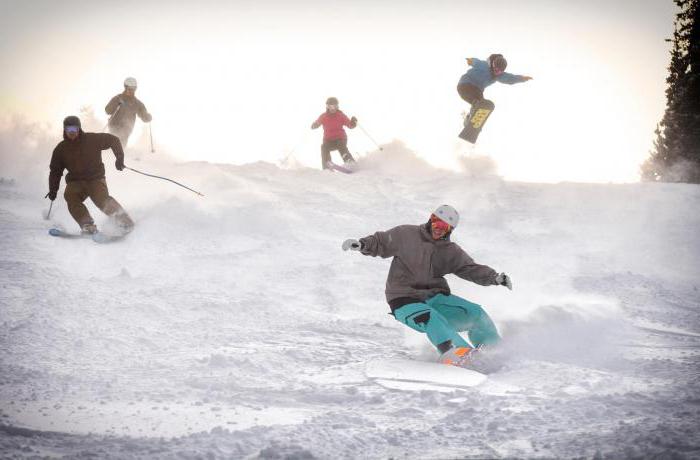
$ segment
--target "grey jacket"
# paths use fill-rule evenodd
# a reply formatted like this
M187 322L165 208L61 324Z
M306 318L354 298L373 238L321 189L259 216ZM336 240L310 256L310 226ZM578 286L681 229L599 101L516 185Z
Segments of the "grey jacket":
M126 94L122 93L113 97L109 102L105 108L105 112L111 116L108 122L110 129L118 131L132 132L137 114L143 122L150 122L152 117L148 112L144 104L134 96L130 96Z
M423 225L402 225L383 232L379 232L361 239L361 251L364 255L377 256L384 258L393 257L386 284L386 297L388 302L402 298L412 298L424 301L440 293L450 295L450 289L443 275L454 274L466 280L482 285L496 285L497 272L488 266L478 264L458 245L448 240L433 240L427 223Z

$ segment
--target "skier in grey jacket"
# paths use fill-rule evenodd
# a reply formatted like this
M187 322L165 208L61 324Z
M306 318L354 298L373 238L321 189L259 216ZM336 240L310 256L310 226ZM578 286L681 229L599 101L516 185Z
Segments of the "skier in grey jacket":
M463 365L469 362L472 351L478 347L498 343L500 337L491 319L481 306L451 294L444 275L452 274L481 285L502 285L512 290L511 278L504 273L498 273L488 266L478 264L458 245L450 241L450 234L458 224L459 216L456 210L447 204L436 209L425 225L402 225L384 232L380 231L359 240L349 239L343 242L343 250L354 250L370 256L393 257L386 284L386 298L395 318L413 329L426 334L431 342L441 354L441 363ZM458 331L467 331L469 343L459 335Z
M124 82L124 91L111 99L105 107L105 111L110 117L108 121L108 126L110 133L115 135L119 138L124 149L126 149L128 141L134 127L137 114L141 120L146 123L150 123L152 119L152 115L147 110L144 104L135 95L137 88L137 83L136 79L132 77L127 77Z

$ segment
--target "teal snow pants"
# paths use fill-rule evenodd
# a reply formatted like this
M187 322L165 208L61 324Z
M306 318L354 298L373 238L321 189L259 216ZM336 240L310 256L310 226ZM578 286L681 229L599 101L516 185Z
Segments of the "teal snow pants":
M491 319L481 306L454 295L447 295L439 294L421 303L413 303L402 306L394 311L394 315L397 320L415 330L426 334L433 345L442 353L452 346L459 347L476 347L480 345L493 345L499 341L500 337ZM469 343L457 332L467 331Z

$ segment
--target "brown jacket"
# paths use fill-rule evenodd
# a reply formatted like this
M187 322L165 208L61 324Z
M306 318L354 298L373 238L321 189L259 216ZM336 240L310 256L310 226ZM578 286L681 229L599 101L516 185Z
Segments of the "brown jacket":
M148 112L144 104L134 96L130 96L124 93L120 93L111 99L105 108L106 113L111 116L108 123L110 128L117 131L128 131L130 134L134 127L136 115L140 117L143 122L150 122L152 117Z
M454 274L461 278L482 285L496 285L496 271L487 266L478 264L463 250L457 244L447 240L434 240L430 233L429 224L422 225L404 225L360 239L362 246L361 252L366 255L377 256L384 258L393 257L386 284L386 297L391 306L393 300L408 298L424 301L440 293L450 295L450 289L443 275Z
M105 170L101 155L102 151L111 148L119 162L124 162L124 153L119 139L114 135L106 133L86 133L81 130L78 138L73 141L68 140L64 134L64 140L57 145L53 152L50 165L49 187L50 191L58 191L64 169L68 170L66 177L67 182L73 181L99 179L105 178Z

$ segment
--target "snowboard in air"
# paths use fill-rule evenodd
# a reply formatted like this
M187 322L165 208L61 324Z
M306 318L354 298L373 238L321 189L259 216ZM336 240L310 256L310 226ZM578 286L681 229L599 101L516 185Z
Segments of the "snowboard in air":
M494 103L486 98L473 104L468 116L465 118L464 127L459 136L461 138L471 143L475 143L485 123L495 107Z

